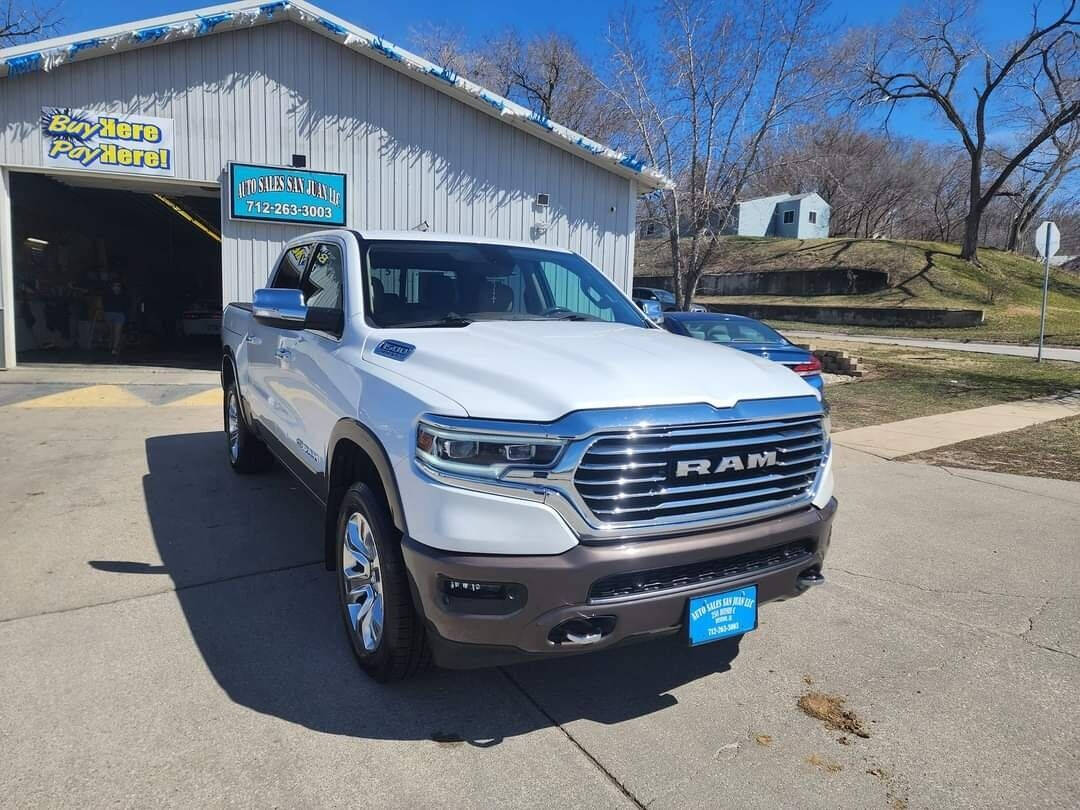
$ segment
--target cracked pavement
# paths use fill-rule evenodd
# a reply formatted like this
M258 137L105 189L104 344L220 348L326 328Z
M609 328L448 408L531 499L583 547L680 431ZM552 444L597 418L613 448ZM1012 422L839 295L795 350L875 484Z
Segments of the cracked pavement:
M1080 531L1080 484L890 462L853 451L838 451L838 516L824 586L796 600L762 606L759 629L741 639L692 649L674 639L564 660L469 672L432 672L403 685L372 684L354 665L335 611L333 578L321 568L317 510L283 473L240 479L227 470L216 408L0 409L0 496L7 505L0 538L0 806L356 805L363 797L382 806L801 807L1080 806ZM811 689L844 696L871 736L864 740L832 730L796 709L797 697Z

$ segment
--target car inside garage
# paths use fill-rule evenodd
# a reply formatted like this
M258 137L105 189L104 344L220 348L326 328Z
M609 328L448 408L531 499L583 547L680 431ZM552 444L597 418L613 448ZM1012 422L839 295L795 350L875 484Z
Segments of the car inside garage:
M81 174L11 172L11 197L16 349L19 362L93 363L100 362L213 368L218 361L222 304L220 210L219 187Z

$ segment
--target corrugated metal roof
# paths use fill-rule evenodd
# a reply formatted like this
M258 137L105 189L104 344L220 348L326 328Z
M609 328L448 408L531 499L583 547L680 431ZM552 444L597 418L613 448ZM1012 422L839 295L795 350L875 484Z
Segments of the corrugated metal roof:
M0 79L43 70L48 71L68 62L91 59L172 41L193 38L285 20L293 21L338 43L384 63L470 105L617 174L632 178L647 189L671 188L671 181L656 169L646 166L634 156L605 146L450 71L301 0L277 0L259 3L241 2L215 6L80 33L0 50Z

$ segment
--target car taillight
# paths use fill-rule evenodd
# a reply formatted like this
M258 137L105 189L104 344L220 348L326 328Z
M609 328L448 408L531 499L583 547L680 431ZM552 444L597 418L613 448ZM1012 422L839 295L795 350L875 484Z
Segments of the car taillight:
M811 355L809 362L797 364L791 367L794 372L802 376L807 376L821 373L822 367L821 361L816 356Z

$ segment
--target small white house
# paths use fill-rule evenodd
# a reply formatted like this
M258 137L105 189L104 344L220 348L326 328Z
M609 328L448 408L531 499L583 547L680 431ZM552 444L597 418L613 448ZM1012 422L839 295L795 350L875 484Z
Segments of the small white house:
M819 194L812 192L797 195L781 194L747 200L737 203L731 224L724 232L743 236L770 236L805 239L827 237L829 232L830 206Z

